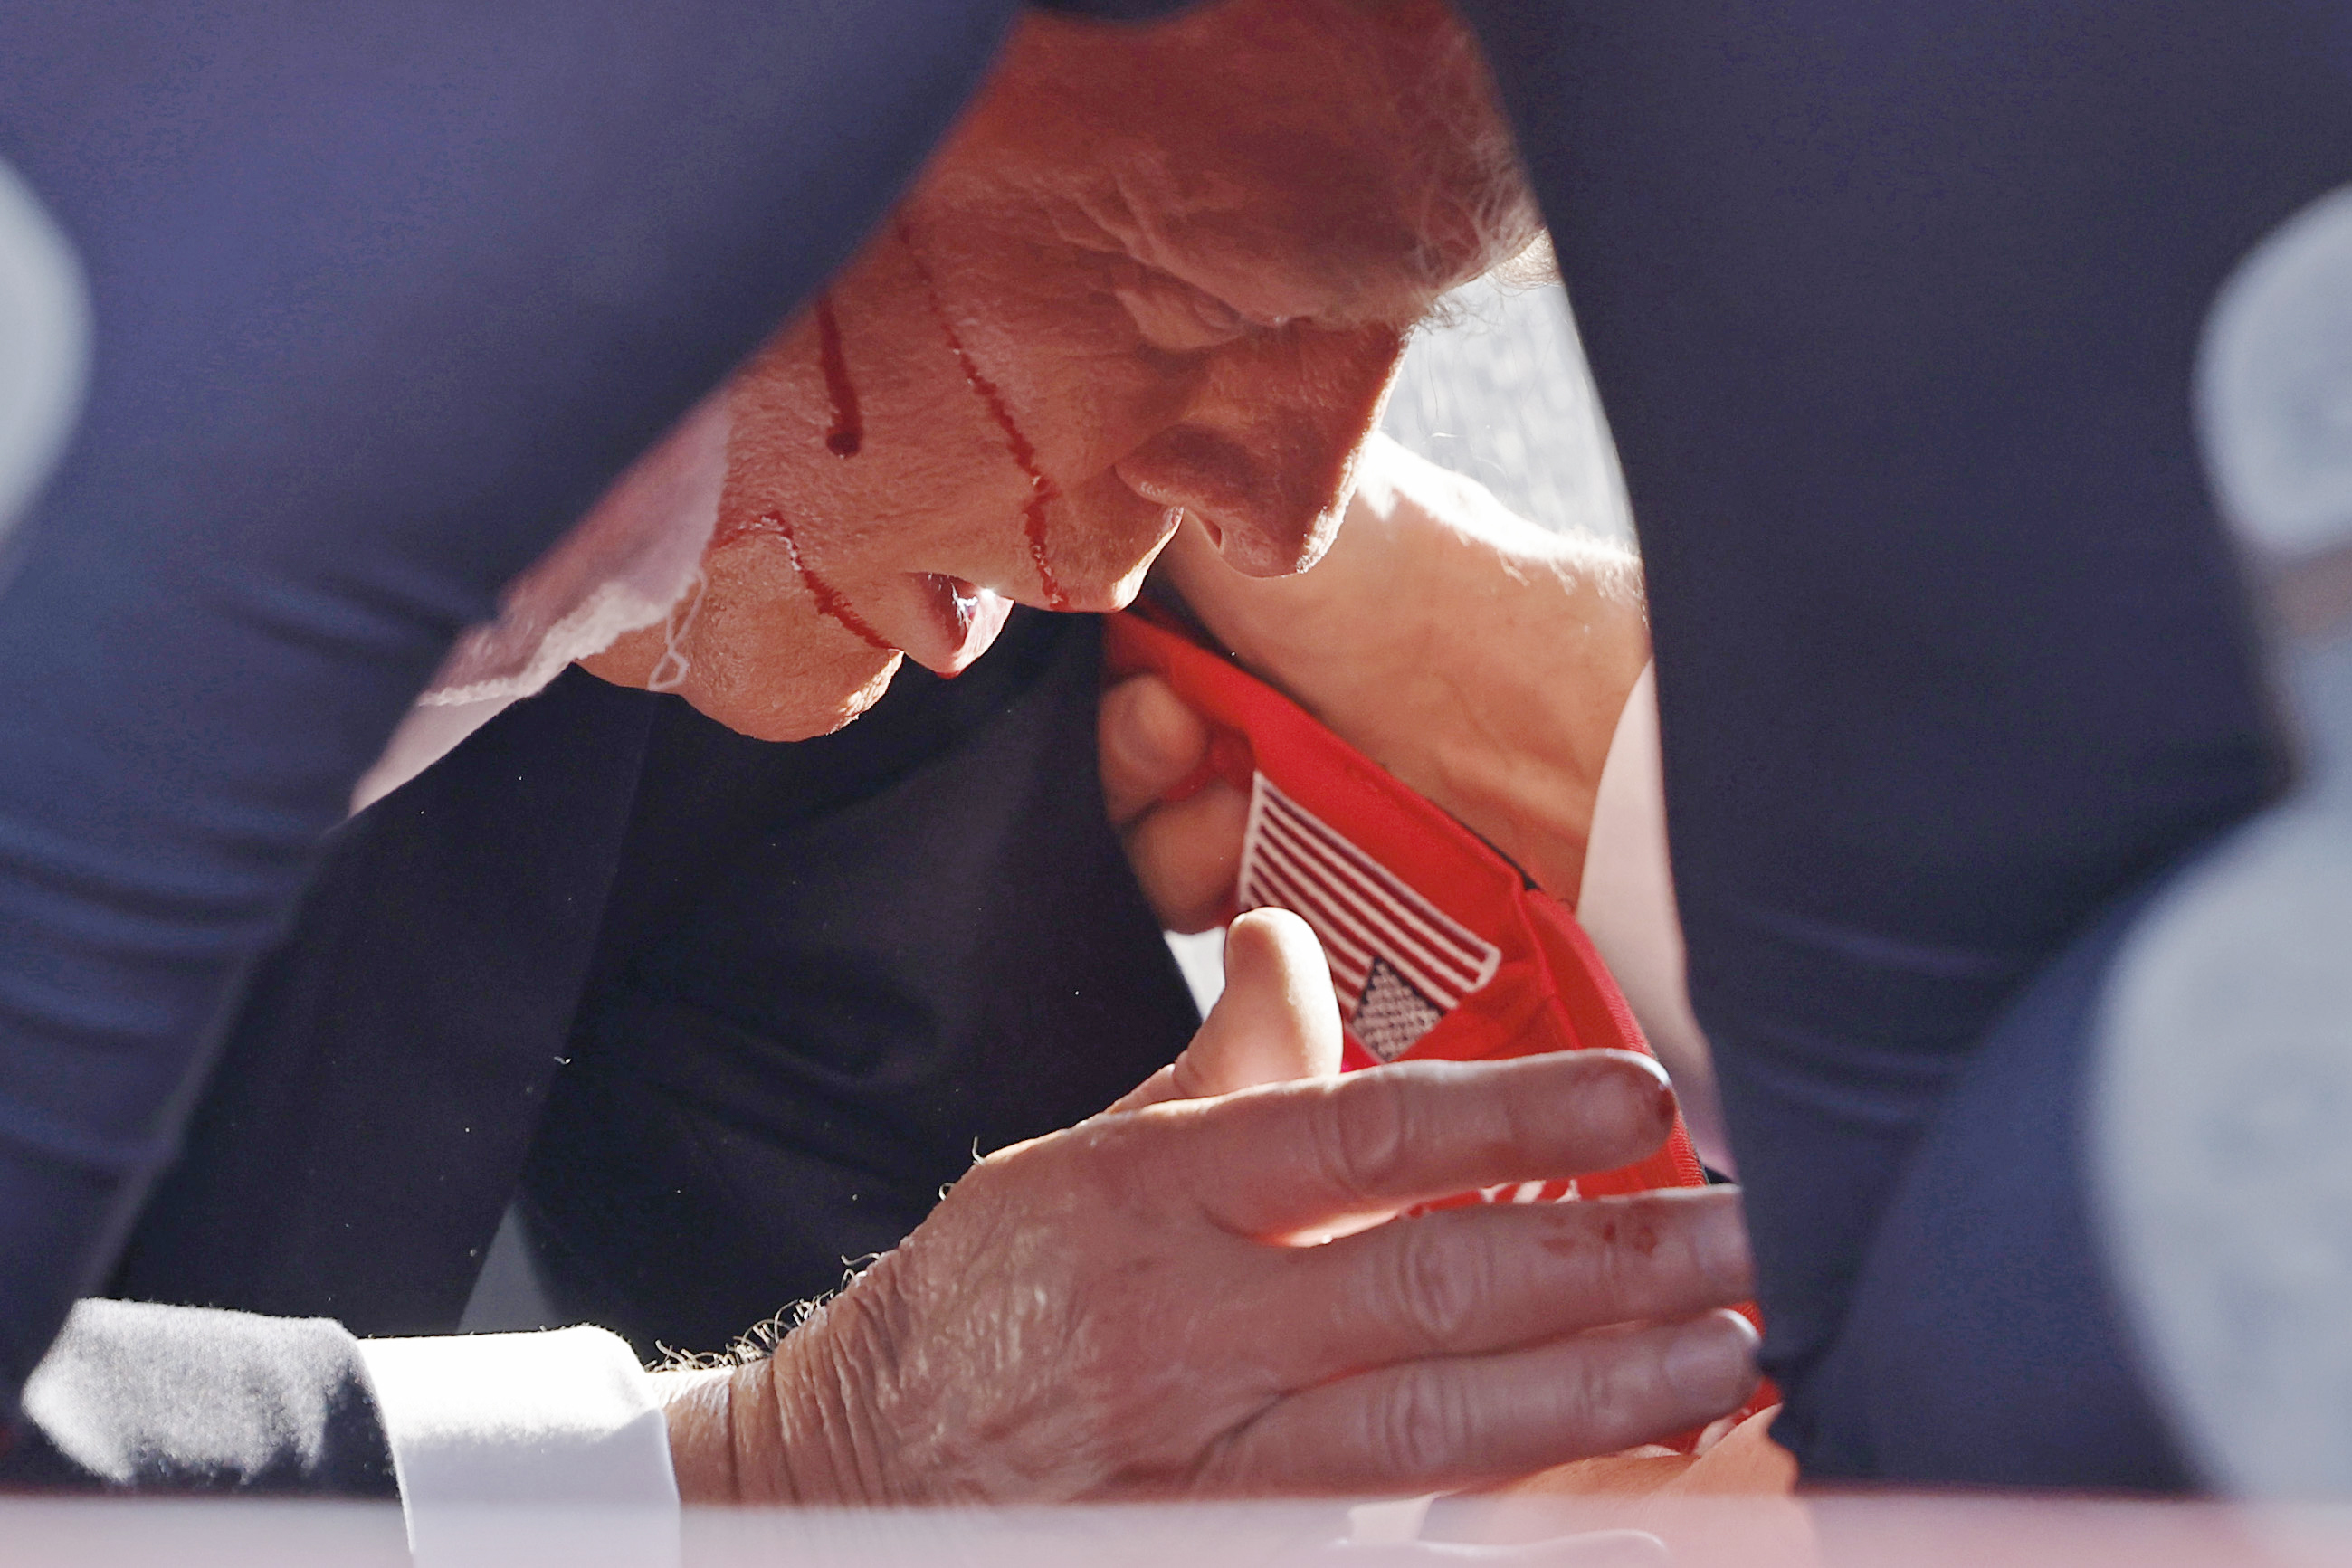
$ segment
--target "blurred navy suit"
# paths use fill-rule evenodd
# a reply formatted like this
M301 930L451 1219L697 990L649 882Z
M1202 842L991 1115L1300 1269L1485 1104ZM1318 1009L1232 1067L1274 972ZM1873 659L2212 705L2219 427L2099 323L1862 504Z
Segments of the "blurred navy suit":
M873 712L831 737L784 746L736 737L675 698L615 688L577 671L501 715L437 765L340 830L288 937L261 965L178 1165L157 1186L110 1293L340 1322L362 1335L454 1330L506 1205L520 1190L556 1306L654 1346L714 1350L788 1304L837 1287L846 1260L894 1246L981 1152L1065 1126L1099 1110L1180 1051L1198 1016L1105 818L1093 758L1098 634L1093 620L1023 612L991 656L953 683L908 667Z

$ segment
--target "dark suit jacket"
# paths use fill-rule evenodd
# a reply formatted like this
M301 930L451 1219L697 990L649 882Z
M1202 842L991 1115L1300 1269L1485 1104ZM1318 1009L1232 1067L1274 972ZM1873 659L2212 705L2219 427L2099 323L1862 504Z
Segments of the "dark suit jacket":
M1088 619L1021 615L989 658L954 683L908 668L876 710L835 736L792 746L745 740L669 698L611 687L576 671L495 719L439 764L336 832L288 936L257 970L177 1165L157 1187L111 1285L116 1296L339 1322L362 1335L454 1330L503 1211L520 1194L558 1308L656 1345L711 1350L794 1301L837 1286L846 1261L895 1245L975 1155L1089 1115L1175 1054L1198 1018L1104 817L1093 757L1099 632ZM247 1353L333 1327L231 1320ZM341 1419L373 1420L362 1397Z

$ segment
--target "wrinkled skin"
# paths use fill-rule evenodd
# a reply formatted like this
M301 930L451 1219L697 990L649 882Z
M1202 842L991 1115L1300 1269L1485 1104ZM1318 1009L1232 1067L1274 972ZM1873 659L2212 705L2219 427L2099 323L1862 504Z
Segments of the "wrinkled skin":
M1097 611L1125 604L1183 516L1196 519L1233 567L1255 576L1294 572L1319 557L1339 523L1359 445L1375 422L1406 332L1441 292L1523 246L1537 232L1475 57L1441 8L1417 0L1368 13L1339 0L1244 0L1145 32L1035 17L1024 24L996 81L912 193L830 289L842 371L857 399L861 441L847 457L828 443L840 420L815 309L790 326L738 380L720 520L692 615L626 638L587 665L621 684L645 685L674 639L688 665L679 692L720 723L765 738L798 738L836 728L877 698L902 655L949 674L984 652L1008 601Z
M1233 571L1256 578L1301 570L1329 546L1406 331L1441 291L1519 247L1535 231L1463 37L1433 1L1236 0L1150 31L1026 22L997 82L908 201L830 291L842 370L857 394L860 437L848 455L819 312L789 327L733 388L727 482L699 599L590 664L604 677L642 685L669 651L685 656L680 693L720 723L772 739L830 731L874 701L904 655L950 673L983 652L1005 600L1076 610L1121 605L1181 524ZM1331 988L1311 935L1292 917L1265 911L1233 930L1226 996L1183 1058L1104 1116L982 1160L916 1232L754 1365L662 1378L680 1490L689 1501L1047 1501L1177 1494L1423 1490L1610 1450L1723 1415L1753 1385L1752 1333L1723 1307L1751 1291L1737 1196L1721 1190L1554 1207L1494 1207L1377 1224L1416 1199L1625 1165L1664 1137L1673 1104L1654 1065L1605 1053L1490 1064L1425 1063L1340 1080Z
M1315 570L1275 580L1238 574L1188 525L1161 558L1158 577L1244 664L1300 702L1336 733L1499 848L1547 891L1570 904L1624 987L1654 1051L1672 1071L1700 1156L1717 1170L1734 1169L1707 1043L1688 1007L1659 803L1652 843L1621 813L1612 847L1617 880L1585 881L1603 766L1621 743L1618 726L1649 654L1638 561L1600 540L1556 536L1512 514L1482 487L1375 436L1366 448L1345 528ZM1230 906L1247 826L1248 795L1218 779L1174 801L1165 799L1206 762L1212 734L1163 679L1139 674L1104 692L1097 726L1098 764L1108 811L1141 886L1163 925L1177 931L1206 930ZM1628 891L1628 854L1641 855L1644 882ZM1667 902L1663 915L1641 896L1650 887Z
M1650 654L1637 562L1606 544L1552 534L1510 513L1482 488L1377 436L1368 450L1344 530L1316 570L1268 580L1234 571L1202 529L1187 527L1164 555L1160 575L1218 641L1358 748L1495 844L1556 897L1576 900L1600 777L1622 708ZM1159 799L1201 766L1210 737L1163 681L1143 675L1106 693L1097 733L1108 805L1148 897L1169 929L1195 932L1213 924L1235 881L1247 809L1245 795L1219 780L1171 805Z
M1261 910L1234 926L1224 999L1181 1061L1102 1117L982 1160L918 1230L762 1362L728 1374L672 1375L669 1411L681 1489L688 1499L798 1502L1063 1501L1199 1494L1408 1491L1490 1479L1624 1446L1725 1414L1753 1388L1752 1330L1719 1307L1748 1292L1750 1270L1736 1195L1720 1189L1558 1205L1475 1207L1358 1228L1414 1201L1479 1186L1608 1168L1644 1155L1665 1135L1674 1105L1660 1071L1644 1059L1598 1051L1482 1064L1426 1062L1336 1079L1339 1028L1315 938L1294 915Z

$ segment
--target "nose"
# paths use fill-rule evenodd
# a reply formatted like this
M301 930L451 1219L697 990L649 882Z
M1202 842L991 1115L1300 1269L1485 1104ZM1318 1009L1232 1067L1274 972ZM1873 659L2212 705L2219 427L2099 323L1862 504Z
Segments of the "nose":
M1118 476L1135 492L1163 507L1182 507L1210 527L1228 564L1247 576L1276 577L1301 571L1319 559L1337 531L1352 483L1356 455L1373 425L1402 348L1402 333L1386 327L1328 330L1294 325L1216 350L1180 416L1118 465Z

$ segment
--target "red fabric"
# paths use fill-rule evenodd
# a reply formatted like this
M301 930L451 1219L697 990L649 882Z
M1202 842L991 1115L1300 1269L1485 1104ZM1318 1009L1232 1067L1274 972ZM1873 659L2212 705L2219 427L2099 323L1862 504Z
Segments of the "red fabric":
M1569 907L1529 884L1516 866L1432 802L1355 750L1293 702L1148 611L1108 617L1107 654L1112 676L1158 674L1213 727L1210 761L1170 795L1181 800L1219 777L1248 794L1263 778L1457 923L1500 951L1492 979L1464 996L1395 1059L1495 1060L1562 1050L1606 1048L1652 1054L1631 1009ZM1637 1165L1562 1181L1460 1196L1432 1207L1482 1201L1527 1201L1704 1186L1706 1178L1679 1117L1664 1147ZM1351 1028L1345 1065L1350 1070L1378 1066L1377 1059ZM1357 1001L1336 983L1344 1015ZM1753 1306L1741 1311L1761 1325Z
M1108 655L1114 675L1158 673L1217 731L1210 767L1245 793L1262 774L1447 914L1501 949L1503 959L1492 980L1467 996L1398 1059L1500 1060L1559 1050L1609 1048L1650 1054L1639 1024L1571 913L1559 901L1532 888L1514 865L1433 804L1352 748L1293 703L1230 661L1133 612L1108 617ZM1679 1121L1663 1149L1636 1166L1578 1178L1579 1190L1592 1196L1704 1185L1705 1176ZM1351 1037L1349 1066L1374 1066L1374 1058ZM1179 789L1189 794L1205 776Z

